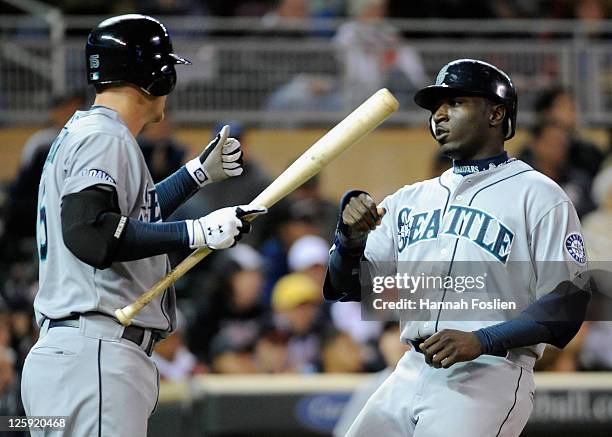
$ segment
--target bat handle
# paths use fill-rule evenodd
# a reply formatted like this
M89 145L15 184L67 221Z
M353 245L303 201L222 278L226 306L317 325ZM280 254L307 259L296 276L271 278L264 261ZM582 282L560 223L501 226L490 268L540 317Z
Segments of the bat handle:
M201 247L195 251L178 265L172 271L153 286L150 290L143 294L134 302L122 308L116 310L114 314L123 326L129 326L134 317L149 303L154 299L161 294L176 281L200 261L213 251L207 247Z

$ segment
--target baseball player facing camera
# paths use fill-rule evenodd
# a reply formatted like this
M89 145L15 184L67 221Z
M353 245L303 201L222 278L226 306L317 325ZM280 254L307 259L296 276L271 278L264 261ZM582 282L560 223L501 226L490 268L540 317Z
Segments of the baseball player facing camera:
M63 431L53 431L51 435L90 436L146 436L148 418L155 408L158 396L158 372L150 356L156 342L174 330L176 322L174 289L169 289L141 311L130 326L124 328L113 316L114 310L132 302L170 271L167 252L188 248L224 249L233 246L249 228L245 215L266 213L263 207L242 206L223 208L198 219L175 222L164 222L176 208L203 186L242 174L242 153L239 142L231 137L227 126L204 148L203 152L165 180L154 184L135 138L145 125L163 120L166 97L176 85L175 65L191 63L174 53L169 35L163 24L151 17L133 14L107 19L94 28L86 41L87 80L96 87L96 99L90 110L76 112L61 131L48 154L40 184L38 203L39 289L34 305L41 336L25 360L22 381L22 398L27 416L68 416L68 424ZM31 435L47 435L50 430L36 429Z
M494 283L513 284L515 296L534 296L517 317L500 317L490 322L464 321L445 316L444 306L430 313L430 320L419 321L401 318L401 340L414 346L400 361L395 370L373 395L349 430L347 436L394 436L435 437L519 436L531 413L534 393L533 367L547 343L563 348L580 328L590 296L588 289L574 286L572 282L586 267L586 258L578 218L570 200L555 183L523 162L507 156L503 143L515 134L518 96L511 79L495 66L478 60L461 59L449 63L439 72L435 84L416 92L415 102L431 112L430 129L442 152L453 159L453 167L437 178L405 186L383 200L379 207L367 192L356 190L346 193L341 202L341 212L324 286L324 295L328 300L361 301L359 267L375 271L379 265L394 265L396 273L411 262L430 261L447 266L449 276L458 262L496 265ZM444 288L443 299L455 293Z

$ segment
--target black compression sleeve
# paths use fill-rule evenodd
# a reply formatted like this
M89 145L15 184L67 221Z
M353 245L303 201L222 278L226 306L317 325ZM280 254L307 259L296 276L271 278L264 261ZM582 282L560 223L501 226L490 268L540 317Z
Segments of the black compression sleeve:
M199 188L184 166L177 171L162 181L156 184L156 190L161 211L162 217L164 220L171 215L179 206L193 195Z
M552 344L553 338L551 331L545 326L534 320L528 320L512 319L512 320L504 322L474 331L481 344L484 354L503 356L506 355L508 349L529 346L540 343L548 343Z
M132 219L129 219L126 224L123 237L119 244L114 257L114 261L129 261L159 255L178 250L181 250L189 247L189 239L185 222L181 221L177 222L159 223L148 223Z
M80 192L67 195L62 199L61 214L63 240L70 251L80 260L99 269L106 269L115 261L127 261L149 257L189 247L189 240L185 222L157 223L148 223L125 217L120 214L116 191L93 187Z
M363 255L364 247L360 246L348 249L343 243L344 240L337 231L334 243L334 248L330 254L328 265L323 288L323 293L326 300L337 301L361 301L361 289L359 275L359 265Z
M485 354L502 355L509 349L543 343L547 343L562 348L567 345L579 330L583 322L591 294L588 281L581 285L579 277L575 282L565 281L559 284L554 290L540 298L526 308L517 318L494 325L483 328L475 332L481 343Z

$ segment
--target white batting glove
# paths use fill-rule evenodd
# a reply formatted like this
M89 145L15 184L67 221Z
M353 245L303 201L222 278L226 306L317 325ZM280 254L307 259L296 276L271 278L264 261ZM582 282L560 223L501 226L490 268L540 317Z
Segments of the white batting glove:
M220 181L232 177L241 175L243 171L243 154L239 140L229 137L230 127L226 124L217 135L205 148L200 156L186 163L186 167L190 174L197 184L201 187L210 183Z
M242 235L250 231L250 223L244 219L247 216L255 216L267 213L267 208L261 206L241 205L234 207L228 207L217 210L199 219L193 220L186 220L187 229L189 236L189 245L191 249L195 249L206 246L213 250L229 248L236 244L240 239Z

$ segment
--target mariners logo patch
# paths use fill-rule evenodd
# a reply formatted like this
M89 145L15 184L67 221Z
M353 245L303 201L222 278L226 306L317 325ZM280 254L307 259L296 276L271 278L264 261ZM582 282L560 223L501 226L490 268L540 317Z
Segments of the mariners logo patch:
M572 233L567 236L565 243L565 247L567 251L574 261L582 265L586 264L587 260L586 253L583 240L580 234L576 233Z

